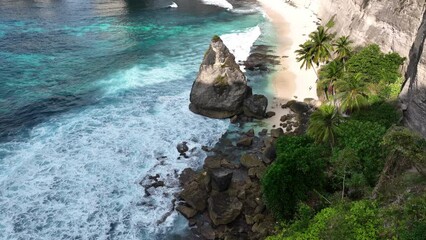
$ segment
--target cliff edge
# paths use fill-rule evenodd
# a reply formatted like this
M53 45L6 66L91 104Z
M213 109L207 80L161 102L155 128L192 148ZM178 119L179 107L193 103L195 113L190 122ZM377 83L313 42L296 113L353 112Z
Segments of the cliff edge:
M426 35L426 0L389 0L385 1L373 0L323 0L319 2L318 11L318 17L325 21L336 14L336 25L334 28L339 35L350 35L356 44L378 43L384 52L394 51L407 58L403 68L405 79L400 96L404 112L404 120L407 126L419 132L426 137L426 48L424 48ZM305 6L313 1L301 0Z

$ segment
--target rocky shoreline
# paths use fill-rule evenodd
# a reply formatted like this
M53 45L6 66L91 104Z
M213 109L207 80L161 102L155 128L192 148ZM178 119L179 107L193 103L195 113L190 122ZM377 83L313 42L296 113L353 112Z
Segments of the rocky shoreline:
M179 195L176 210L188 219L188 223L192 231L198 239L262 239L273 233L276 221L273 216L266 208L262 198L260 180L267 168L275 159L275 144L278 137L287 134L299 134L305 131L310 114L314 109L315 105L302 102L290 101L280 107L289 109L290 114L281 116L282 125L269 131L264 129L256 133L254 129L242 131L245 122L237 121L240 130L236 132L227 131L212 149L204 149L208 155L204 162L203 168L197 171L188 168L183 171L179 178L182 189Z
M267 168L276 159L275 145L278 138L285 134L300 134L306 130L309 117L315 107L316 102L312 99L306 99L305 102L289 101L279 105L289 113L279 117L279 126L273 125L271 130L265 129L244 129L245 124L257 120L273 117L277 113L271 111L267 113L268 100L265 96L252 93L251 87L247 85L247 79L232 55L219 37L215 36L212 40L201 64L198 75L191 89L190 104L189 108L195 113L214 118L230 118L230 123L237 125L226 132L212 149L203 148L207 155L202 168L195 170L187 167L178 177L182 188L177 200L174 204L177 211L187 218L190 227L197 239L263 239L273 233L276 222L272 213L267 210L262 198L261 179ZM279 64L278 57L271 55L269 46L254 46L248 59L243 64L248 71L265 72ZM184 142L177 146L178 152L184 157L191 157L191 152ZM162 185L159 180L157 184Z

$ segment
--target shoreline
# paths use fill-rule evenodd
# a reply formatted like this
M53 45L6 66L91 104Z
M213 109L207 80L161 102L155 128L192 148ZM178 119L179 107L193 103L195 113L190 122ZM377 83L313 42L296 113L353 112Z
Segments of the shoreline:
M299 45L305 42L309 33L315 30L317 26L318 19L315 13L318 12L316 4L311 4L308 6L294 6L282 0L258 0L263 10L275 28L277 39L276 55L280 57L280 64L272 75L270 81L270 87L273 91L274 96L268 107L268 111L273 111L277 114L274 117L263 120L269 125L278 127L280 124L280 117L290 112L286 109L282 109L281 105L291 100L295 100L303 102L305 98L318 99L316 92L316 81L317 77L312 69L306 70L300 68L300 64L296 59L295 51L298 49ZM299 20L303 17L303 21Z

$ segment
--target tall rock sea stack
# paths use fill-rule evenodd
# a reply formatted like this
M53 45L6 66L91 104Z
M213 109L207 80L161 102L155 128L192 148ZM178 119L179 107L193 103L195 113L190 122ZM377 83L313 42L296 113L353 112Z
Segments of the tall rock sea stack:
M321 0L318 7L319 17L325 21L335 15L336 23L335 30L340 35L350 35L351 39L357 44L376 43L380 45L383 51L395 51L407 58L404 67L405 80L400 97L401 102L405 105L404 118L406 124L411 128L419 132L426 137L426 48L424 48L426 35L426 0ZM315 4L316 0L294 0L302 6L308 6L311 4Z
M251 90L247 85L247 81L245 76L236 62L233 54L228 49L219 37L214 36L201 64L198 75L192 87L190 98L190 110L195 113L214 118L227 118L239 114L243 111L243 104L245 99L251 95Z

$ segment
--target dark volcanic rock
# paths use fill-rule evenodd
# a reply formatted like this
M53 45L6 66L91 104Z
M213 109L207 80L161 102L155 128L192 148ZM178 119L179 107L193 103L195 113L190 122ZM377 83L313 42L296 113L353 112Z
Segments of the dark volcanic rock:
M280 63L279 58L278 56L272 55L268 53L272 52L272 51L270 46L262 45L256 45L252 47L251 53L247 59L248 60L244 61L244 65L247 70L253 71L258 70L262 71L266 71L270 68Z
M209 48L206 53L199 70L198 76L193 85L190 96L190 110L195 113L214 118L229 118L242 112L242 107L244 100L250 93L250 89L247 85L247 81L239 66L235 61L235 57L227 48L220 38L213 38Z
M266 115L266 110L268 103L267 99L264 95L260 95L256 94L249 97L244 100L243 107L244 115L258 119L263 119Z
M255 154L249 153L245 153L247 154L243 154L240 159L241 165L247 168L257 167L264 166L263 161Z
M236 219L240 215L243 205L236 197L230 195L226 192L221 192L223 193L218 193L212 194L208 200L208 210L210 218L215 225L222 225L230 223Z
M298 114L304 113L309 111L310 109L309 105L303 102L295 102L288 107L294 112Z
M222 159L220 156L208 156L204 161L204 169L214 169L219 168L221 167L221 163Z
M185 154L189 149L188 145L187 147L187 142L181 142L183 143L179 143L176 148L177 148L178 152L181 154Z
M266 111L266 118L270 118L276 115L276 113L272 111L268 111L267 113Z
M204 173L200 174L197 175L196 179L195 179L191 182L185 185L183 189L180 194L180 197L189 205L193 208L198 211L203 211L206 207L206 201L208 197L208 188L210 178L209 177L205 171Z
M233 175L233 172L229 170L223 169L216 169L218 170L213 170L211 173L211 179L212 189L216 190L220 192L224 191L228 189L231 183Z
M271 129L271 136L275 138L277 138L283 135L284 135L283 129L282 128L278 128L276 129Z
M251 146L253 141L253 137L244 137L237 142L237 146L243 147L247 147Z
M194 217L197 213L198 212L194 209L183 205L180 205L176 207L176 210L181 213L184 217L189 218L190 218Z
M179 177L179 180L182 185L184 185L190 182L195 178L197 174L194 170L190 168L187 168L183 170Z
M264 156L270 161L265 163L269 164L271 161L275 160L276 156L276 148L273 146L269 146L265 148L263 152Z

